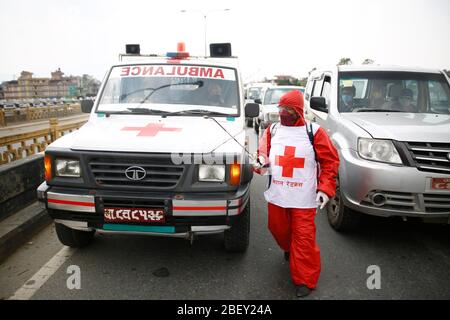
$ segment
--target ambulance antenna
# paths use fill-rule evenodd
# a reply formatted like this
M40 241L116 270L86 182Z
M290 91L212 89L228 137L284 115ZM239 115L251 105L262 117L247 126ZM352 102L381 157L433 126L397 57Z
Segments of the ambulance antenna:
M250 157L252 161L255 161L255 159L252 154L248 151L246 147L241 144L238 140L225 129L214 117L210 117L205 115L206 116L202 116L206 119L210 119L212 120L220 126L235 142L245 150L245 151Z

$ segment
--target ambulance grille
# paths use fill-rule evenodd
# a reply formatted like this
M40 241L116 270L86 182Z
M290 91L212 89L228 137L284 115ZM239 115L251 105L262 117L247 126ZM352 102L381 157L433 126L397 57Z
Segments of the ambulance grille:
M125 158L117 157L97 157L90 159L89 164L90 169L96 181L97 185L105 187L152 189L168 189L175 188L179 182L183 174L184 169L184 165L174 165L169 157L141 158L133 158L129 157ZM130 180L125 173L130 167L139 167L145 170L146 174L144 179L139 180Z

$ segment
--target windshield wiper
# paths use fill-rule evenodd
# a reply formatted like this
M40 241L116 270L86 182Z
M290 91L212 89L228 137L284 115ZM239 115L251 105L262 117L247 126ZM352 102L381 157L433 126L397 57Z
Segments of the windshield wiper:
M172 116L183 115L190 115L188 114L197 115L216 116L232 116L231 114L218 112L201 109L190 109L188 110L184 110L172 112L169 112L163 115L162 117Z
M198 87L199 88L203 86L203 81L199 80L200 81L181 83L176 83L163 85L156 88L149 88L149 90L153 90L150 93L141 100L138 106L142 105L143 104L157 91L164 88L168 88L173 86L184 85L182 86L189 85L197 85Z
M127 108L131 113L142 114L152 114L159 115L168 113L169 112L161 110L145 108L139 107L141 108L136 107L134 108ZM128 113L127 111L126 113Z
M355 112L404 112L400 110L390 110L386 109L370 108L361 108L363 109L359 109Z

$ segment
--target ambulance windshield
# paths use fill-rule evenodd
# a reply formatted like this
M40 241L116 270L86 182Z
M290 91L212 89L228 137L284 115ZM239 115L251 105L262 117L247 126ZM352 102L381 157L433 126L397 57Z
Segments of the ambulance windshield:
M239 98L235 69L188 65L131 65L114 67L111 72L102 94L97 112L124 112L133 107L140 107L152 110L161 110L171 112L195 108L236 115Z

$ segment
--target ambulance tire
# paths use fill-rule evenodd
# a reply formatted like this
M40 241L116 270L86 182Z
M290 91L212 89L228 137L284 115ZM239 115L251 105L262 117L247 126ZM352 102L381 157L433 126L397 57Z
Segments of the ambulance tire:
M250 199L245 208L239 215L234 223L229 230L225 230L224 235L224 243L226 251L231 252L244 252L248 249L250 234Z
M82 231L73 229L59 223L55 223L55 227L58 239L63 244L70 247L78 248L85 247L93 241L94 237L95 231Z
M336 194L334 198L330 200L326 207L327 213L328 221L331 227L337 231L342 232L350 231L354 230L359 226L361 218L361 214L356 212L344 205L342 197L342 193L338 183L336 190Z

